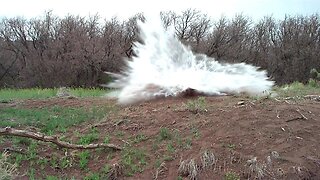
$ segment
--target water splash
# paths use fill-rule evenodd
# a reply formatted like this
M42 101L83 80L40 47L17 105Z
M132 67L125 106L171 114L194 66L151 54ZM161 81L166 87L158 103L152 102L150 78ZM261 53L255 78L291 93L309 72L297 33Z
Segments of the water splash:
M202 54L194 54L189 48L184 45L176 38L172 29L166 31L162 28L162 24L158 21L146 21L146 23L138 22L140 29L140 36L144 44L136 42L133 50L137 56L128 61L127 68L120 74L107 73L113 76L116 80L107 86L119 89L119 93L113 94L120 104L128 104L153 99L159 97L177 96L191 89L199 93L209 95L220 95L245 93L256 96L263 96L270 90L274 83L269 81L265 71L259 71L257 67L242 63L236 64L222 64Z

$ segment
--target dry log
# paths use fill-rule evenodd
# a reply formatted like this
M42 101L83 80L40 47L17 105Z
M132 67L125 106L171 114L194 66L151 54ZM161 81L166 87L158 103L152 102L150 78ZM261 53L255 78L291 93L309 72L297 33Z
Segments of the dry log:
M9 127L5 127L7 128L0 128L0 136L8 135L11 136L16 136L30 138L41 141L54 143L55 144L59 146L59 147L71 149L87 149L106 148L110 148L116 150L121 150L122 148L116 145L112 144L108 144L102 143L94 144L82 145L72 144L68 142L61 141L57 136L48 136L42 133L37 133L24 130L21 130Z

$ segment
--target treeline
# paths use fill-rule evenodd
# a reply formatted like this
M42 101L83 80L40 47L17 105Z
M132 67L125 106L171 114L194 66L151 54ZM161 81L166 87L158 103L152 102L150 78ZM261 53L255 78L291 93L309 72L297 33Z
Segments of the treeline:
M143 14L138 14L126 20L121 20L114 18L105 21L97 15L89 17L83 17L70 15L60 18L47 11L44 16L32 19L27 19L19 17L2 19L0 23L0 87L48 87L71 86L93 87L105 82L104 71L119 72L127 59L135 55L132 49L132 42L139 40L136 19L144 20ZM214 20L205 14L193 9L189 9L180 13L170 12L162 12L161 17L165 27L174 26L177 37L184 43L190 45L196 53L203 53L220 61L233 63L244 62L255 65L267 70L271 78L279 84L289 83L295 81L306 82L310 77L310 70L314 68L320 70L320 18L318 14L307 16L288 16L283 20L277 20L272 17L265 17L258 22L254 22L248 17L241 14L229 19L225 17Z

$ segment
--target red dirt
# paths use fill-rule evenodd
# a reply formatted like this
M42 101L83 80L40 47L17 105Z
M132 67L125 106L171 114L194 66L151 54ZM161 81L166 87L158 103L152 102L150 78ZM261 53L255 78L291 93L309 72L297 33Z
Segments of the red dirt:
M157 171L155 164L166 155L172 157L163 164L161 174L159 170L158 179L176 179L179 175L186 179L189 174L179 174L178 169L181 161L194 159L197 165L197 179L222 179L226 174L235 173L243 179L254 179L260 177L264 179L320 179L320 102L313 100L272 100L268 99L254 100L242 97L223 96L221 97L206 97L205 109L192 110L187 101L196 100L198 97L188 98L175 98L161 99L125 107L116 106L117 110L107 116L105 120L98 122L88 122L68 130L65 136L72 139L76 136L73 131L84 133L91 127L97 127L101 142L107 134L111 137L111 143L122 145L127 144L128 138L140 134L146 135L147 140L132 144L133 148L144 149L147 155L147 163L142 173L137 173L130 177L119 175L118 179L153 179ZM31 108L36 108L55 105L62 106L74 106L89 107L94 105L115 104L114 101L103 99L53 99L49 100L31 100L22 102L20 106ZM93 151L89 165L90 172L99 171L106 164L120 164L120 152L102 151ZM176 131L184 142L191 138L191 147L179 147L177 140L173 136L172 140L165 140L161 142L156 142L161 128L168 128L173 135ZM50 168L46 168L47 173L62 177L74 177L79 178L88 175L76 168L69 168L65 170ZM207 150L214 154L216 161L212 167L203 168L200 157ZM53 153L64 154L59 150L48 146L47 150L38 154L49 156ZM176 151L169 153L167 146L171 141ZM255 156L257 161L255 166L248 164L248 160L253 160ZM123 136L118 136L117 132L123 132ZM106 158L111 153L112 157ZM155 144L159 145L156 149Z

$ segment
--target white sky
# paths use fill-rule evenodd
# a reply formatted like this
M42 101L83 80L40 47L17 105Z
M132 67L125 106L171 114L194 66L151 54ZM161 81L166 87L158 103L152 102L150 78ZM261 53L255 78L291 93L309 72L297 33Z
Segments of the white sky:
M303 15L307 15L315 13L320 13L320 0L111 0L32 0L0 0L0 17L9 17L22 16L28 18L43 16L45 11L52 10L54 15L62 17L68 14L84 16L93 15L97 13L103 18L108 19L116 15L122 18L127 18L139 12L143 12L147 15L151 13L158 13L164 10L172 10L178 12L178 13L188 8L194 8L200 10L205 13L214 18L218 18L222 15L226 15L228 17L232 17L237 13L242 13L257 20L266 15L272 15L276 18L283 19L285 14L294 15L300 14Z

